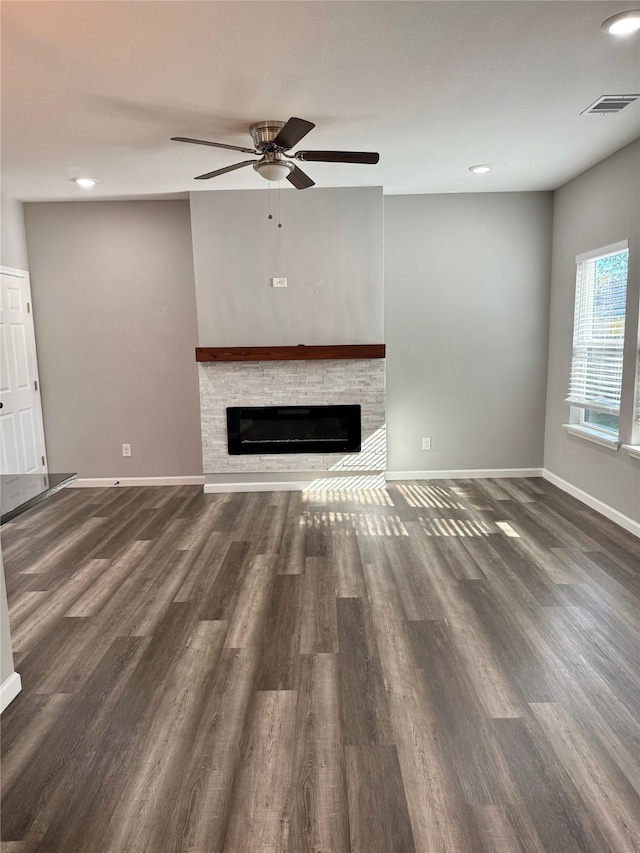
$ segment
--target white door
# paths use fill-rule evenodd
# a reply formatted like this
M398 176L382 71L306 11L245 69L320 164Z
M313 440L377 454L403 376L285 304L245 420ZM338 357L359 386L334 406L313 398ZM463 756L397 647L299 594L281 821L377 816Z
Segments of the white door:
M0 404L0 474L41 474L47 471L32 309L29 276L25 271L0 266Z

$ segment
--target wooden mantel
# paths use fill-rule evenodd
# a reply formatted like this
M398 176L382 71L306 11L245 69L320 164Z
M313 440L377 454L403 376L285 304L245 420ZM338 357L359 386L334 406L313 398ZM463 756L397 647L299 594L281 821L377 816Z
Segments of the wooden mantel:
M293 346L235 347L196 347L196 362L230 362L253 361L354 359L377 359L385 357L385 344L354 344L352 345L334 345L312 346L303 345Z

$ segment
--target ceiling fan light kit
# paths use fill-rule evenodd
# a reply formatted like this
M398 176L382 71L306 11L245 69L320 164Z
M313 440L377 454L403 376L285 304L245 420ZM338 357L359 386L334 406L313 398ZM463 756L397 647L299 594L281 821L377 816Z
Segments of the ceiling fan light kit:
M281 154L275 153L266 153L261 160L253 164L253 168L265 179L271 181L279 181L289 177L290 173L296 168L294 164L285 160Z
M279 181L286 178L296 189L305 189L315 185L313 180L296 165L288 160L342 163L375 164L379 162L379 154L371 152L335 151L299 151L294 154L286 153L315 127L314 123L292 116L286 123L272 120L255 123L249 129L255 148L253 149L185 137L172 137L172 141L177 141L239 151L260 156L258 161L248 160L197 176L195 180L206 180L251 165L255 171L268 181Z

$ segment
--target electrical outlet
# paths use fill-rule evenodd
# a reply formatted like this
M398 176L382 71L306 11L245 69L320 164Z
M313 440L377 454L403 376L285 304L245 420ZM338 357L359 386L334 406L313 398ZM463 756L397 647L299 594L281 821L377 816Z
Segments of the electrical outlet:
M131 445L129 444L122 444L122 456L125 457L131 457L132 453L131 452Z
M272 287L282 287L286 288L287 286L287 278L273 278L271 279Z
M422 440L422 449L423 451L427 451L431 450L431 438L429 437L423 437Z

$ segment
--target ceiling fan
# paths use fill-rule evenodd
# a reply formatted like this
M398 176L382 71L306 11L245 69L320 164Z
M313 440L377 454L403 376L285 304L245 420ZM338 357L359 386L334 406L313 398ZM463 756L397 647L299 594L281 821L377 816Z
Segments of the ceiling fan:
M268 120L253 124L249 129L255 147L254 149L196 139L175 136L171 140L239 151L260 156L257 161L247 160L197 176L195 180L206 180L251 165L265 179L271 181L279 181L285 178L297 189L304 189L314 186L314 181L291 160L343 163L377 164L379 160L379 154L370 152L326 151L315 150L299 151L294 154L286 153L300 142L304 136L315 127L313 123L293 116L286 122Z

